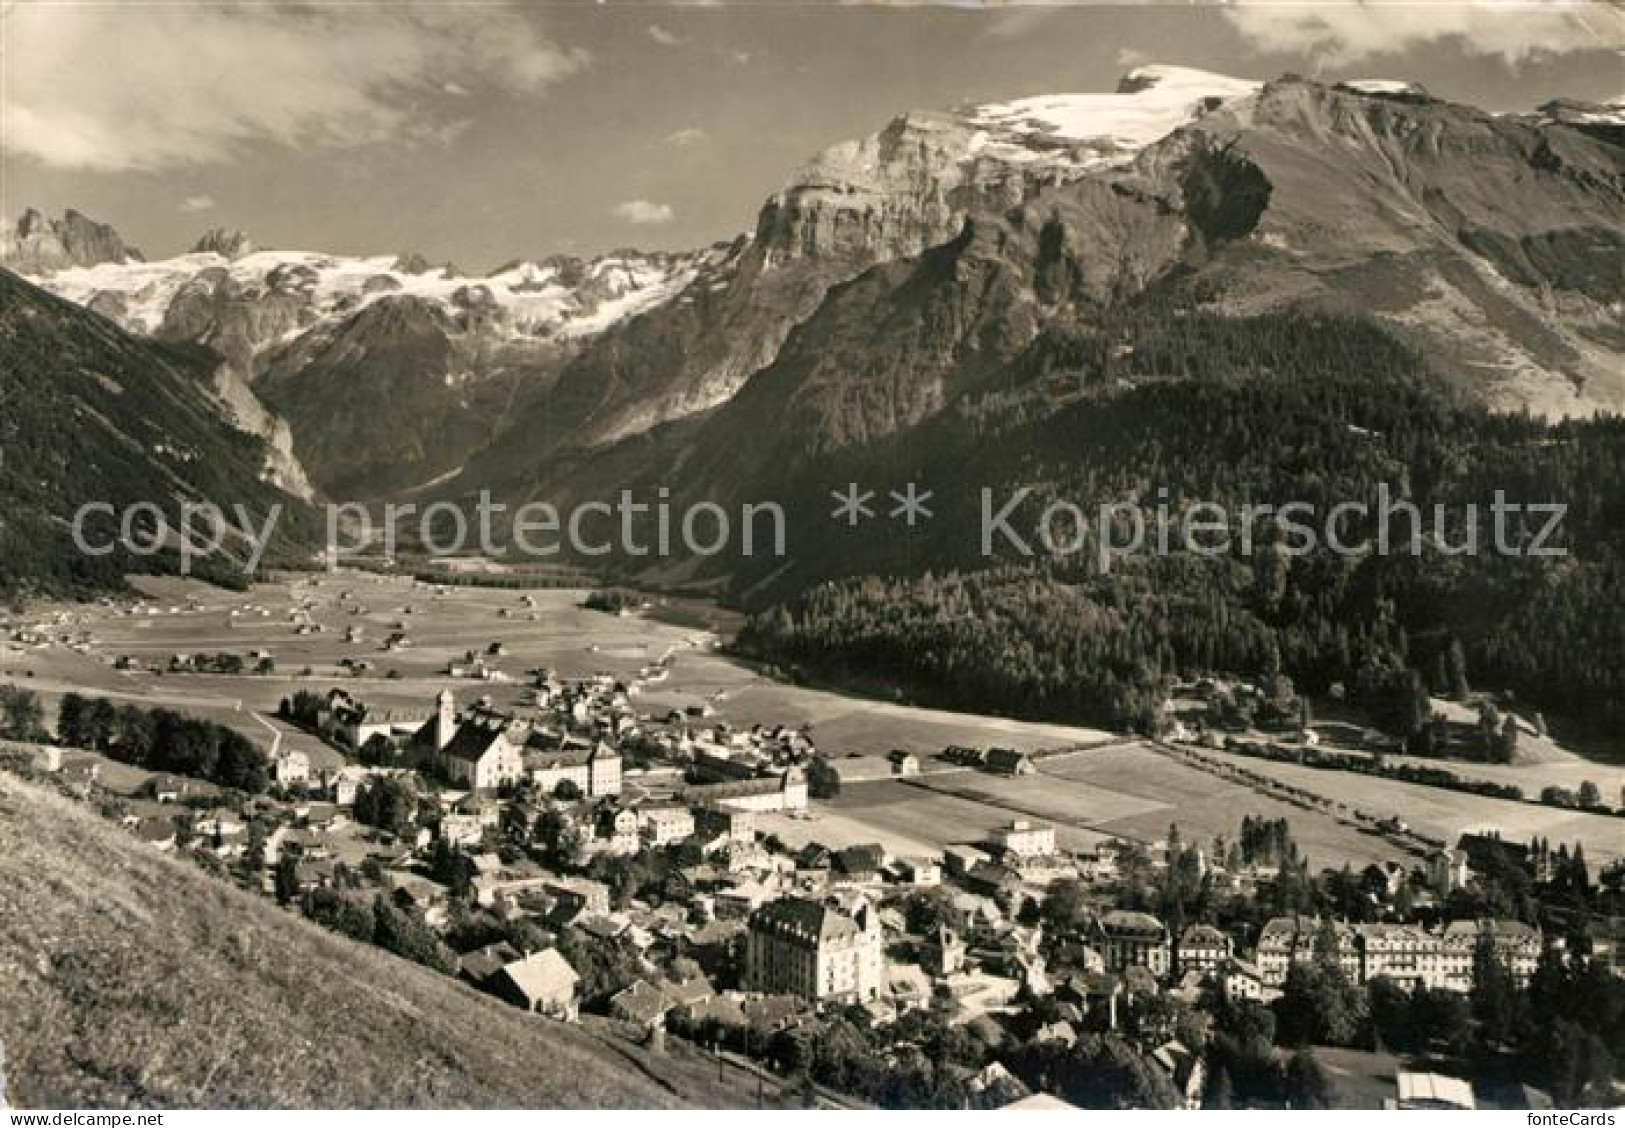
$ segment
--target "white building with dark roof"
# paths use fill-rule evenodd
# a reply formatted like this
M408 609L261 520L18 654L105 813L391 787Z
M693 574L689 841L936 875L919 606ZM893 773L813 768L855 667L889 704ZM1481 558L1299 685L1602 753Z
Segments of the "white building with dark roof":
M1359 927L1359 940L1362 958L1362 974L1366 983L1381 976L1409 990L1422 986L1431 989L1452 989L1451 960L1447 955L1441 937L1415 925L1392 923L1368 923ZM1466 965L1470 975L1470 959Z
M307 784L311 777L311 766L309 757L305 752L295 749L282 751L273 762L273 779L275 783L286 786Z
M455 785L477 790L491 790L519 781L524 775L522 748L530 730L529 722L509 715L477 708L458 715L452 695L448 689L438 696L436 714L418 730L415 740L419 745L427 748L437 773Z
M1170 968L1171 947L1167 928L1159 919L1147 913L1113 909L1099 918L1098 930L1107 967L1113 971L1122 971L1132 967L1143 967L1157 978L1166 975Z
M1447 965L1447 986L1460 991L1471 990L1474 956L1481 938L1487 938L1495 954L1508 968L1518 983L1525 984L1534 973L1543 946L1542 933L1525 923L1508 920L1461 920L1447 924L1443 934L1443 948Z
M570 782L587 798L596 798L619 795L622 788L622 758L619 752L607 743L599 741L587 746L573 746L545 749L537 747L533 739L523 750L524 769L535 786L545 794L554 794L561 783Z
M1487 937L1497 956L1505 962L1516 980L1525 983L1533 973L1542 949L1542 933L1519 921L1467 920L1451 922L1442 932L1433 932L1414 925L1379 922L1356 925L1334 922L1339 964L1352 983L1367 983L1381 976L1411 990L1418 986L1465 993L1471 988L1475 955L1482 938ZM1280 917L1266 922L1258 942L1256 961L1267 986L1280 987L1292 963L1313 960L1322 926L1316 919Z
M1001 856L1019 859L1047 857L1053 855L1056 849L1056 832L1054 827L1024 819L1015 819L990 831L988 841Z
M689 807L681 805L659 805L642 807L637 810L640 832L644 839L654 846L662 846L686 840L695 833L695 819Z
M883 931L875 909L865 901L858 901L852 913L803 897L786 897L766 904L750 916L745 980L750 990L773 994L791 994L814 1001L831 1000L866 1003L878 997L884 981Z
M1296 962L1309 962L1314 958L1316 941L1322 927L1321 919L1312 917L1277 917L1266 922L1260 934L1255 954L1255 962L1262 973L1267 986L1278 987L1284 984L1291 965ZM1361 982L1363 976L1360 950L1356 933L1352 926L1344 922L1332 922L1332 932L1336 944L1339 965L1351 982Z
M1205 974L1215 971L1229 960L1233 953L1233 945L1229 935L1210 925L1198 923L1187 927L1178 938L1176 951L1177 963L1182 972L1195 971Z
M781 771L755 778L691 785L681 791L679 799L692 805L723 807L739 811L770 812L789 810L804 810L808 807L809 793L805 775L799 766L791 765Z

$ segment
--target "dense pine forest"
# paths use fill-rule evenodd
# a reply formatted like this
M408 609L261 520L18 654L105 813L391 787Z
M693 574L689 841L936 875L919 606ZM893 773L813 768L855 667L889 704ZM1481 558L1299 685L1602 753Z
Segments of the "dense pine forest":
M1047 330L1006 373L889 447L860 451L853 477L912 476L936 488L943 517L921 542L898 536L881 552L851 553L849 569L831 559L841 542L797 571L832 576L755 613L740 639L744 651L793 669L857 683L889 681L925 701L1022 715L1148 727L1170 678L1216 672L1268 679L1284 675L1312 694L1341 690L1393 716L1400 730L1416 683L1444 693L1468 681L1601 734L1625 721L1625 422L1617 418L1553 423L1478 408L1431 376L1418 356L1384 331L1356 318L1303 312L1242 319L1145 307L1087 329ZM1235 512L1245 505L1308 502L1320 519L1341 502L1365 502L1369 515L1345 514L1343 543L1375 538L1380 487L1420 508L1424 535L1412 554L1409 517L1393 517L1389 553L1309 551L1268 519L1254 525L1254 543L1216 557L1175 549L1100 562L1093 550L1027 557L996 539L994 558L981 557L978 494L987 485L1002 499L1026 486L1025 539L1050 498L1077 503L1091 519L1099 506L1134 500L1152 528L1159 505L1175 515L1201 501ZM1566 503L1567 511L1550 542L1566 555L1537 557L1496 552L1490 508L1500 490L1511 503ZM1547 520L1543 515L1508 521L1508 543L1526 552ZM1471 507L1477 506L1479 552L1448 554L1467 540Z

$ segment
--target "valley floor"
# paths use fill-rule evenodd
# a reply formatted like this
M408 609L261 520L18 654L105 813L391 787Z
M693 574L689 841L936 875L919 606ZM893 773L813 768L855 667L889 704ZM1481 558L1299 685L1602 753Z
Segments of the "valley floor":
M808 726L819 751L837 760L905 749L920 757L925 777L849 784L834 805L819 804L814 821L773 816L773 828L788 841L883 842L905 852L935 849L1017 816L1055 822L1064 845L1087 846L1105 836L1156 840L1176 821L1187 835L1233 834L1243 815L1284 815L1317 866L1401 858L1404 851L1380 836L1212 776L1101 730L928 709L778 683L715 651L716 636L655 614L623 617L584 609L581 590L447 587L364 571L284 577L237 594L179 578L141 579L146 605L137 612L117 604L63 604L33 608L26 619L54 642L32 645L0 642L0 672L41 694L49 717L68 690L172 707L233 726L264 746L301 749L318 769L342 758L331 747L273 716L279 701L302 689L321 693L343 684L375 708L425 712L435 694L449 685L462 702L487 697L497 707L518 707L526 699L527 670L544 666L569 679L604 671L628 679L641 668L671 657L666 680L643 686L632 702L645 715L692 707L731 724ZM1430 836L1450 841L1462 832L1499 827L1510 837L1584 841L1588 855L1599 861L1625 853L1620 820L1337 772L1246 760L1246 767L1384 817L1395 815ZM1464 778L1517 783L1532 797L1548 782L1593 778L1610 798L1625 785L1625 769L1592 763L1554 746L1518 765L1445 764ZM938 756L950 744L1070 753L1039 758L1040 775L1015 780L949 768ZM276 671L268 676L149 672L177 656L222 652L272 654ZM450 677L445 670L474 654L496 672L489 681ZM386 651L383 641L398 630L407 645ZM136 669L114 669L119 655L129 656ZM358 675L346 663L369 663Z

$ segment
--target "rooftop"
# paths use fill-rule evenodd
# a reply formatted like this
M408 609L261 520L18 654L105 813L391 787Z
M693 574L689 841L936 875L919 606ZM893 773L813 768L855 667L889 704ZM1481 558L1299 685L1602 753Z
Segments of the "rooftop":
M847 939L857 936L860 930L858 922L851 917L829 906L801 897L785 897L766 904L752 916L751 925L752 929L767 931L801 940L822 942Z
M572 966L554 949L549 948L503 966L501 972L528 998L538 998L573 989L579 978Z
M1468 1081L1433 1073L1399 1072L1396 1077L1399 1103L1404 1104L1417 1104L1434 1107L1445 1107L1472 1110L1476 1108L1472 1087Z

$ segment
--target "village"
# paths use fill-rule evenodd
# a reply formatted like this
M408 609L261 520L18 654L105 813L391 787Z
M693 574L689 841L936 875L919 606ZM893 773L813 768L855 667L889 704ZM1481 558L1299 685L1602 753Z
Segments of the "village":
M1605 918L1558 935L1508 914L1518 897L1620 896L1621 866L1604 866L1594 887L1580 848L1473 833L1402 862L1312 874L1285 821L1236 812L1234 832L1202 841L1173 824L1155 841L1105 837L1070 849L1051 822L1015 816L932 851L907 852L819 829L840 789L940 772L1011 779L1032 775L1037 752L968 745L832 759L802 725L732 725L705 706L639 707L670 674L670 656L623 673L567 678L544 666L528 670L505 706L467 686L492 681L497 667L472 651L444 666L441 690L419 706L369 703L365 683L296 690L278 703L275 722L305 736L264 759L258 788L226 787L179 772L141 773L119 758L116 735L89 733L110 757L40 743L22 765L119 820L150 849L182 855L325 926L435 968L550 1021L600 1016L654 1047L673 1037L869 1102L1063 1108L1079 1087L1116 1086L1132 1102L1194 1109L1233 1099L1305 1105L1362 1102L1404 1107L1545 1107L1553 1097L1528 1088L1487 1090L1424 1063L1461 1059L1427 1032L1382 1030L1377 1046L1410 1040L1418 1067L1354 1050L1336 1085L1314 1052L1248 1044L1237 1031L1284 1022L1312 1026L1330 975L1370 1022L1379 996L1421 999L1452 1014L1479 1001L1491 971L1522 992L1581 935L1590 966L1625 974L1624 933ZM71 693L60 702L59 734L98 711L95 698ZM1091 1062L1099 1077L1067 1079L1064 1060ZM1348 1032L1321 1030L1307 1040L1352 1045Z

